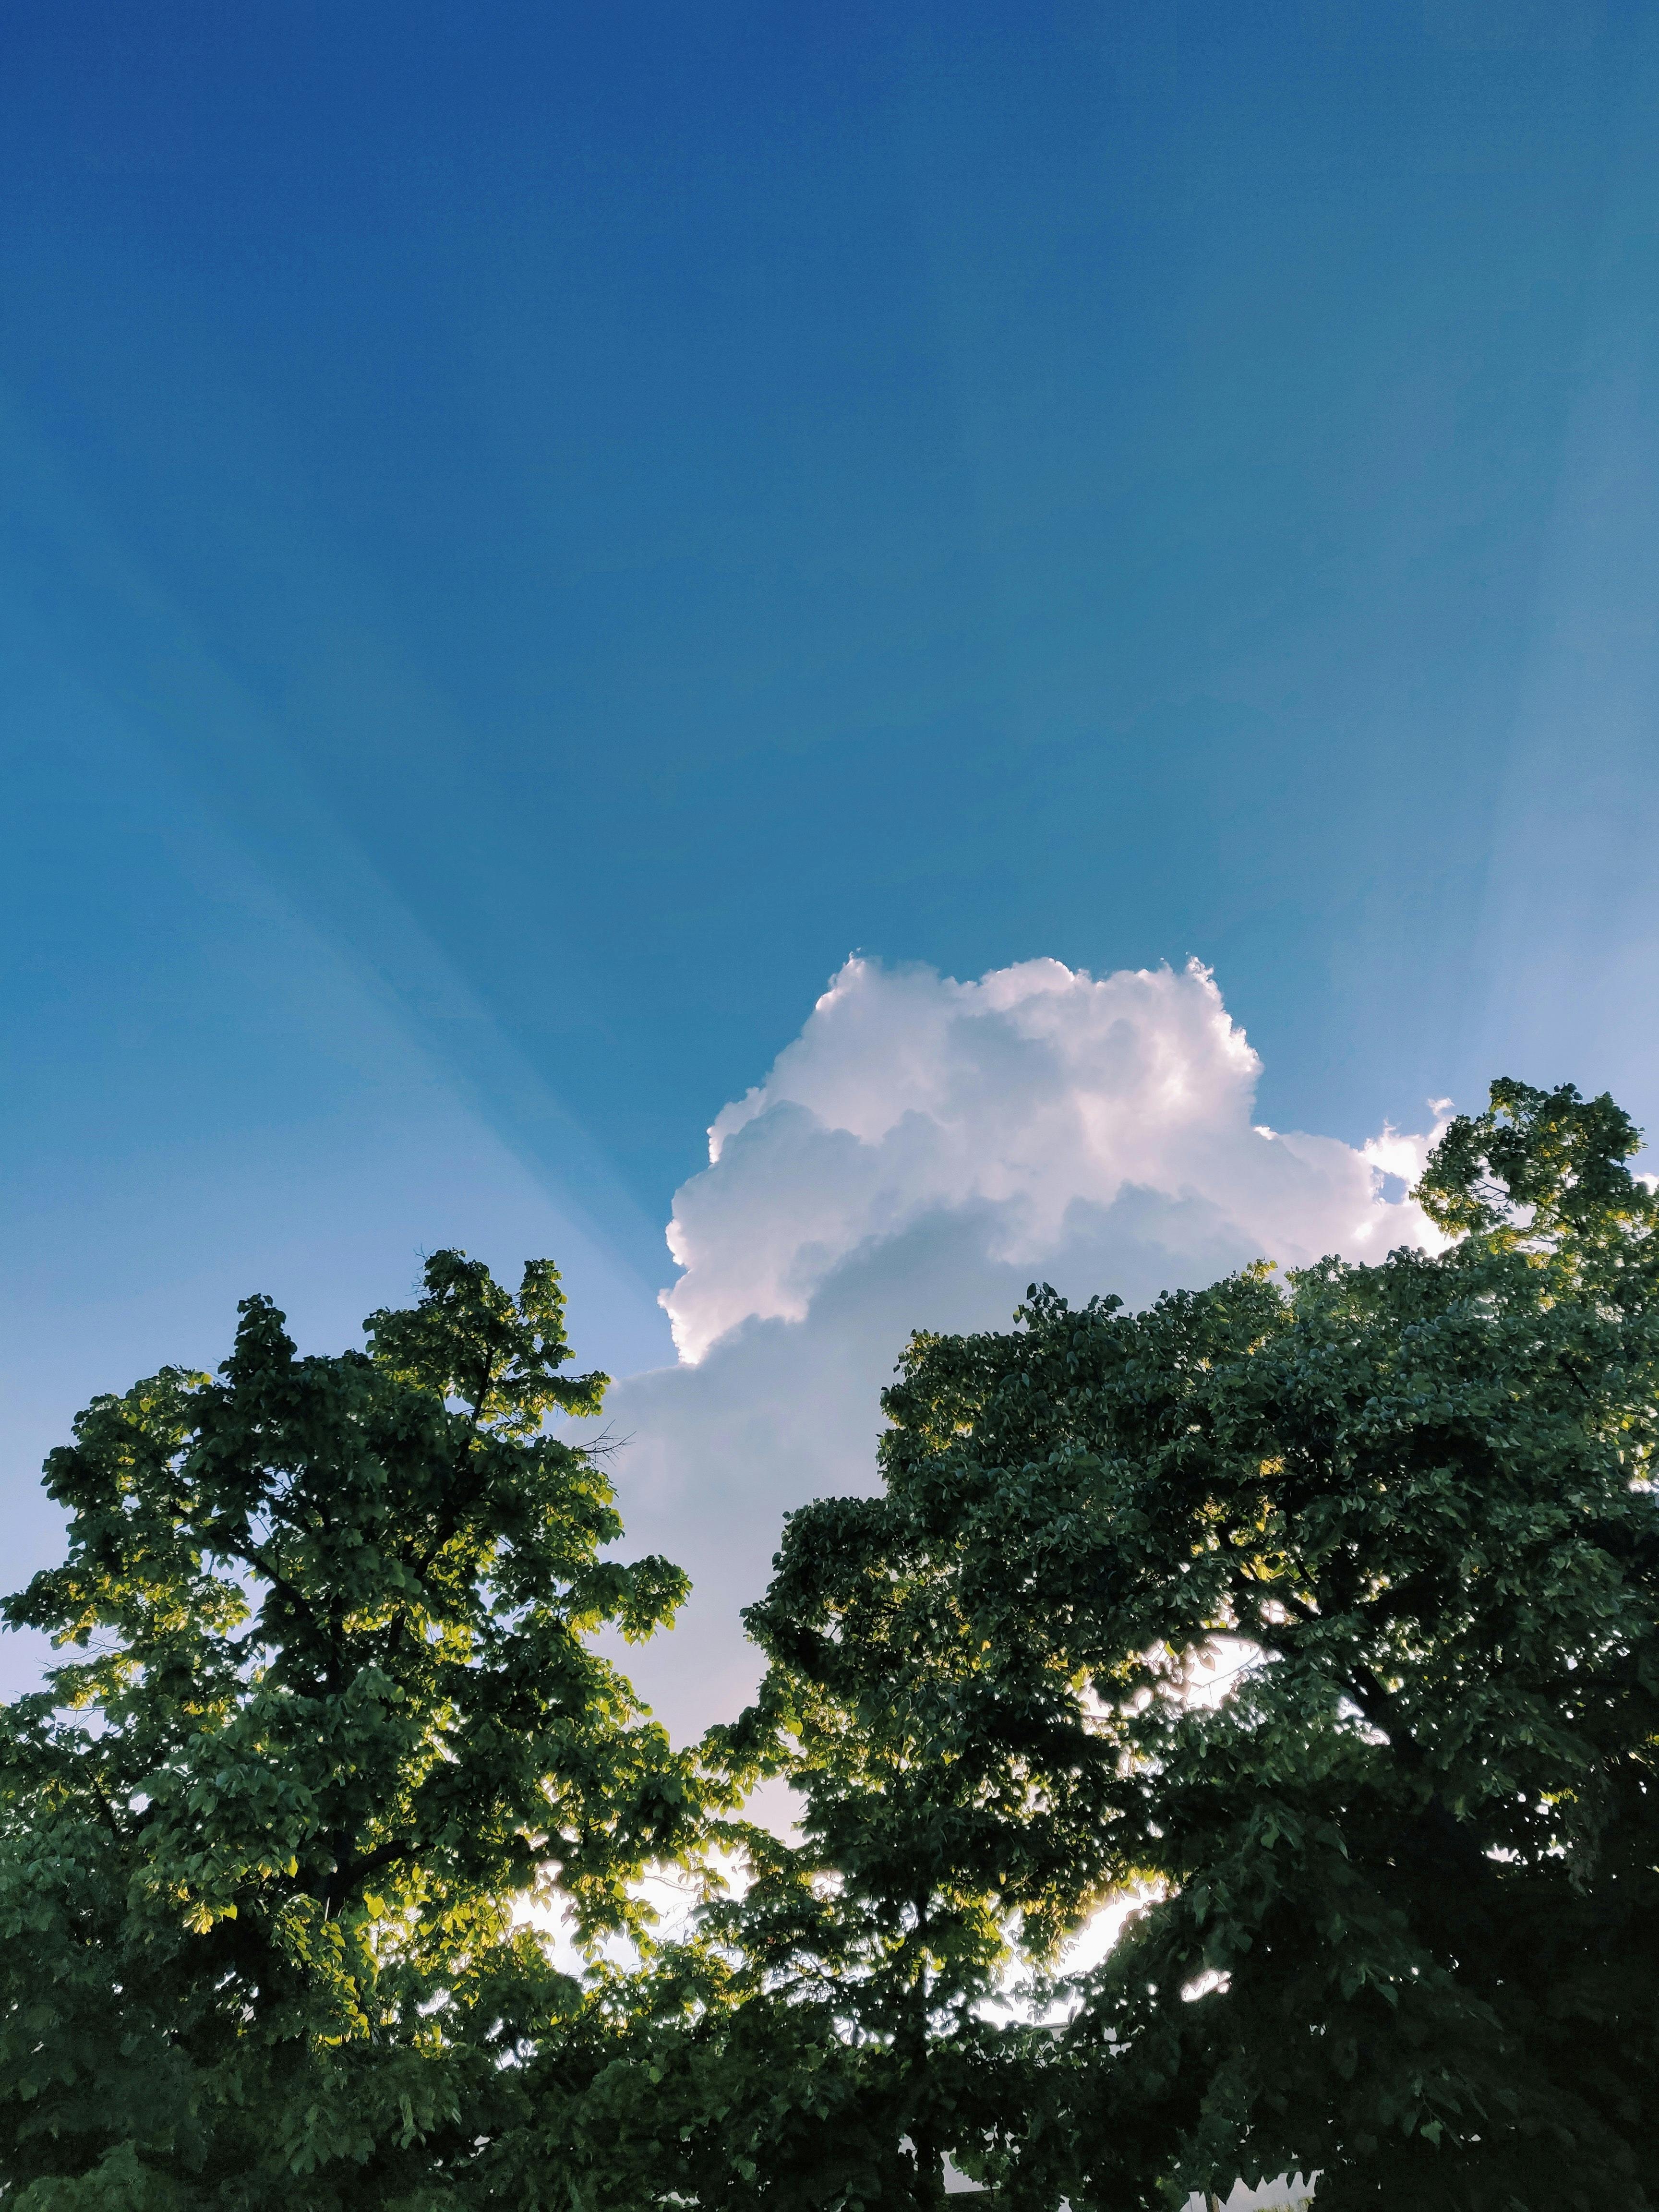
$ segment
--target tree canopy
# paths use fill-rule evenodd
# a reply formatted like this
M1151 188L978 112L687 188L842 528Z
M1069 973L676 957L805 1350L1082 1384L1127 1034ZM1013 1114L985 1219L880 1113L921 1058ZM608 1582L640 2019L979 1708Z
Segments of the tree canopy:
M466 2201L520 2108L525 2056L579 2001L520 1909L556 1890L589 1933L640 1923L634 1884L644 1862L683 1852L695 1828L695 1778L589 1638L604 1624L638 1638L672 1616L684 1579L660 1559L623 1565L604 1555L621 1528L600 1462L544 1431L547 1413L597 1412L607 1378L572 1376L556 1271L532 1263L515 1299L459 1252L432 1258L417 1306L369 1316L366 1352L300 1358L268 1300L246 1301L233 1354L216 1378L173 1370L93 1404L47 1466L47 1487L69 1513L68 1559L6 1603L6 1620L47 1631L66 1651L41 1692L7 1709L0 1737L0 2196L21 2207L415 2207Z
M69 1558L7 1606L68 1648L44 1692L9 1709L0 1741L0 2194L26 2212L93 2205L224 2212L339 2206L622 2212L691 2203L730 2212L840 2212L941 2202L947 2154L1017 2212L1144 2212L1292 2166L1321 2168L1320 2205L1443 2212L1641 2212L1659 2193L1659 1535L1651 1480L1659 1382L1659 1199L1630 1168L1638 1136L1611 1101L1497 1084L1487 1112L1451 1124L1419 1189L1446 1248L1277 1274L1267 1263L1135 1313L1034 1287L1010 1332L913 1339L886 1397L879 1496L821 1500L789 1517L769 1590L745 1617L769 1662L754 1707L678 1756L589 1640L605 1624L637 1637L670 1617L684 1583L664 1561L614 1562L618 1521L600 1462L546 1431L547 1413L596 1410L605 1378L571 1378L556 1275L532 1266L515 1301L459 1254L437 1256L417 1307L371 1316L365 1352L303 1360L258 1299L218 1379L170 1372L89 1408L47 1477L70 1515ZM557 1889L589 1936L633 1931L635 1957L561 1975L522 1908ZM683 1939L648 1942L637 1882L649 1860L696 1869L707 1902ZM766 1775L792 1783L801 1817L787 1836L712 1815ZM1102 1965L1067 1979L1065 1941L1103 1905L1133 1908ZM740 1849L744 1879L724 1894L708 1853Z
M886 1401L881 1497L820 1502L792 1517L771 1591L749 1618L773 1665L754 1728L807 1796L809 1842L847 1899L868 1879L908 1932L971 1899L1037 1958L1104 1899L1141 1904L1044 2054L1012 2038L1024 2115L1008 2130L988 2110L978 2141L1014 2202L1147 2208L1295 2165L1324 2169L1321 2203L1508 2212L1650 2203L1659 2186L1659 1544L1651 1484L1659 1346L1659 1202L1626 1166L1638 1137L1612 1103L1499 1083L1488 1113L1452 1124L1419 1189L1451 1243L1437 1257L1401 1249L1375 1266L1328 1261L1278 1283L1266 1265L1132 1316L1107 1297L1080 1309L1036 1289L1012 1333L915 1339Z

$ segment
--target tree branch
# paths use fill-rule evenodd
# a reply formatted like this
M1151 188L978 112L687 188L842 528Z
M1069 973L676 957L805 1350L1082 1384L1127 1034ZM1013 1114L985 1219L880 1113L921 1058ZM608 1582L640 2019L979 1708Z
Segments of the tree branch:
M413 1856L416 1846L411 1838L398 1838L381 1845L343 1866L337 1865L321 1887L320 1896L326 1912L331 1912L337 1903L344 1899L367 1875Z

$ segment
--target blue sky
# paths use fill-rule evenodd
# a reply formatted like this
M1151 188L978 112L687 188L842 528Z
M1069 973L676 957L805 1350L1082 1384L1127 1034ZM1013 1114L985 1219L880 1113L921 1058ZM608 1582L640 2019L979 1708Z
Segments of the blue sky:
M1659 1125L1656 696L1659 23L1620 0L1322 0L803 6L14 5L0 25L0 743L5 757L4 1531L20 1565L51 1540L33 1472L76 1403L162 1360L218 1357L235 1295L269 1288L325 1342L411 1280L418 1249L455 1240L508 1264L544 1249L569 1263L584 1349L623 1370L667 1359L662 1227L720 1106L760 1080L849 951L965 978L1043 955L1096 972L1202 958L1261 1057L1261 1117L1356 1142L1500 1071L1604 1086Z

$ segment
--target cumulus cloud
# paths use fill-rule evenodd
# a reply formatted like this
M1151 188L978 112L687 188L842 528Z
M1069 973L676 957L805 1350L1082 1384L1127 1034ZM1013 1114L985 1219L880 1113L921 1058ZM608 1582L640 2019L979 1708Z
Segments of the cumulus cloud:
M880 1392L911 1330L1004 1327L1030 1279L1046 1279L1075 1298L1114 1291L1133 1306L1262 1256L1290 1267L1330 1253L1372 1258L1401 1243L1435 1244L1434 1230L1405 1194L1434 1138L1385 1130L1365 1146L1268 1130L1251 1120L1260 1062L1205 968L1119 972L1097 980L1051 960L1029 960L969 982L849 959L763 1083L719 1114L709 1133L710 1165L678 1191L667 1238L681 1278L664 1294L682 1364L625 1382L612 1396L612 1428L630 1437L617 1474L630 1540L680 1559L697 1586L682 1628L629 1662L641 1687L679 1734L737 1710L758 1669L735 1616L763 1587L785 1512L812 1496L872 1488Z

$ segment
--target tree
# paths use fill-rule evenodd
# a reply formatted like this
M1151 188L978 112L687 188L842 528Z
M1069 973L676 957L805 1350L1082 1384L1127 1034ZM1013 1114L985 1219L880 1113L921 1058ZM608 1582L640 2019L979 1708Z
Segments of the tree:
M1091 1847L1069 1819L1030 1821L1023 1760L1010 1732L1044 1724L1029 1706L1002 1707L947 1587L915 1553L896 1500L829 1499L792 1516L770 1590L744 1619L771 1662L757 1705L734 1729L712 1731L708 1750L736 1782L781 1774L799 1795L798 1841L751 1836L746 1890L707 1911L703 1934L733 1961L732 2001L755 2049L806 2037L815 2085L834 2090L796 2129L803 2144L799 2185L764 2200L790 2206L943 2205L946 2156L976 2172L1017 2144L1019 2161L1006 2202L1053 2202L1052 2039L1019 2017L996 2017L1018 1917L1027 1948L1047 1949L1075 1917L1075 1872Z
M761 1707L737 1727L710 1731L704 1788L722 1799L742 1795L762 1773L787 1771L806 1796L798 1841L738 1820L720 1823L720 1839L746 1861L741 1893L706 1903L690 1936L660 1948L641 1971L601 1972L574 2033L549 2041L526 2064L526 2126L501 2146L491 2171L507 2193L540 2180L582 2212L631 2212L675 2203L738 2212L833 2212L943 2201L943 2154L1013 2129L1028 2139L1036 2109L1022 2058L1046 2039L1024 2026L994 2026L977 2008L995 1990L1007 1938L969 1869L966 1830L928 1766L927 1746L885 1726L879 1711L855 1716L775 1667Z
M944 2203L946 2154L976 2170L1019 2146L1008 2203L1054 2203L1055 2062L1052 2038L1024 2021L987 2016L1013 1948L1001 1894L1018 1888L1029 1937L1044 1912L1051 1935L1068 1924L1076 1838L1019 1828L1019 1790L1003 1787L977 1735L964 1757L956 1702L973 1673L947 1609L895 1606L890 1559L823 1638L810 1621L813 1577L827 1560L844 1568L874 1509L835 1499L798 1518L769 1595L745 1618L772 1660L757 1705L733 1726L712 1729L702 1749L708 1802L727 1805L765 1777L784 1776L801 1794L793 1839L741 1820L710 1824L708 1833L744 1862L739 1890L706 1901L689 1936L659 1948L641 1971L602 1972L578 2021L526 2060L525 2124L499 2143L490 2171L506 2201L542 2203L536 2184L587 2212L693 2203L724 2212L837 2212Z
M68 1652L42 1692L6 1709L0 1731L0 2195L23 2212L92 2205L237 2212L453 2205L483 2199L500 2142L524 2124L525 2063L580 2005L519 1909L558 1893L589 1934L641 1924L632 1885L646 1860L683 1854L697 1830L694 1777L588 1638L606 1623L636 1638L669 1619L686 1585L667 1562L602 1558L621 1528L600 1462L545 1431L549 1412L596 1413L607 1378L572 1376L556 1271L532 1262L516 1300L460 1253L432 1258L418 1305L369 1317L367 1352L300 1358L268 1300L246 1301L234 1352L216 1380L173 1370L91 1406L47 1464L47 1488L69 1512L68 1559L5 1604L8 1622L46 1630Z
M301 1361L269 1305L252 1301L221 1381L172 1373L91 1408L48 1478L71 1515L69 1560L7 1608L73 1647L44 1694L9 1709L0 1743L0 2185L25 2212L87 2205L226 2212L337 2206L633 2212L673 2199L782 2212L938 2202L945 2152L995 2179L1008 2206L1124 2212L1297 2163L1324 2167L1321 2203L1504 2212L1654 2203L1659 2014L1659 1547L1651 1480L1659 1371L1659 1200L1628 1170L1637 1134L1610 1102L1498 1084L1487 1114L1453 1124L1419 1188L1450 1248L1273 1278L1266 1265L1135 1315L1035 1290L1012 1334L915 1340L887 1399L883 1497L824 1501L792 1517L769 1595L748 1618L769 1660L759 1701L691 1772L586 1640L605 1621L647 1633L684 1589L672 1568L600 1559L619 1527L600 1468L543 1431L549 1409L592 1410L603 1378L572 1381L552 1271L532 1268L517 1303L455 1254L434 1260L418 1308L372 1317L366 1354ZM635 1972L560 1978L514 1906L556 1883L591 1932L641 1924L632 1887L647 1858L692 1854L713 1802L765 1771L788 1776L805 1802L798 1841L748 1832L750 1885ZM1044 1967L1066 1932L1109 1898L1141 1905L1057 2034L994 2017L985 2002L1016 1954Z
M1516 2212L1653 2203L1659 2188L1659 1540L1651 1481L1659 1359L1659 1200L1626 1167L1639 1139L1613 1102L1498 1083L1487 1113L1452 1124L1419 1188L1450 1248L1357 1267L1330 1259L1278 1285L1267 1265L1135 1315L1034 1289L1013 1334L915 1339L886 1404L883 1497L820 1503L792 1517L769 1596L750 1618L773 1664L754 1725L789 1746L824 1863L897 1957L943 1899L957 1928L1007 1926L1036 1960L1103 1899L1141 1901L1060 2035L1021 2055L1024 2124L981 2131L1013 2202L1148 2208L1296 2164L1324 2168L1320 2203Z

